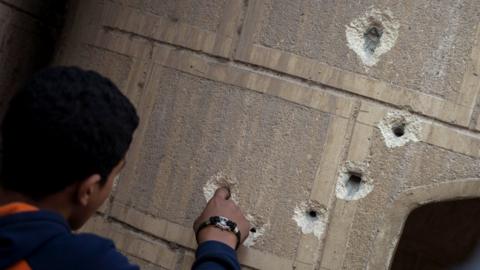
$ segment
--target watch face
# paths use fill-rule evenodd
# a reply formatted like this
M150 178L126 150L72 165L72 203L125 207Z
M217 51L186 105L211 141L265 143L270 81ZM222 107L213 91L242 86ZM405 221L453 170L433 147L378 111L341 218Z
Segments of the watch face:
M226 224L229 220L227 218L220 216L219 215L219 219L221 223Z
M210 223L215 224L219 223L220 221L220 217L218 216L214 216L210 217Z
M233 232L236 228L236 223L231 221L227 218L220 216L213 216L215 217L211 217L210 220L211 224L212 224L221 229L224 230L232 231Z

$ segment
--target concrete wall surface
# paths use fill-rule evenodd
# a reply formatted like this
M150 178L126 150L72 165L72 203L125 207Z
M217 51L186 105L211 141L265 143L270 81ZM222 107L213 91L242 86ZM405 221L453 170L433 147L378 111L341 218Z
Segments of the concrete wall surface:
M480 2L475 0L453 1L420 0L416 1L216 0L72 0L55 63L94 69L112 78L136 105L142 120L128 156L127 166L110 201L85 229L113 238L123 252L146 269L190 269L196 247L191 225L216 186L228 184L234 196L257 230L239 252L240 263L247 269L386 269L390 265L407 216L415 208L430 202L479 197L480 191L480 26Z
M65 7L65 1L55 1L47 0L35 1L25 0L21 1L13 0L0 0L0 60L3 65L0 74L0 119L6 107L5 105L18 87L21 82L25 81L35 70L48 64L54 52L55 40L56 35L60 30L63 12Z
M0 119L2 119L9 100L21 84L32 75L34 71L50 63L54 54L56 37L61 30L62 20L65 7L65 1L55 0L0 0L0 63L2 63L2 67L0 71Z

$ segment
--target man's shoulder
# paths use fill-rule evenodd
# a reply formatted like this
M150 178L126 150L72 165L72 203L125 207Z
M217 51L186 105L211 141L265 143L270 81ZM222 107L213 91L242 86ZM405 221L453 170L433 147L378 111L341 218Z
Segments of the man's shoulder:
M40 267L39 269L120 269L131 270L138 269L138 267L130 264L127 258L118 251L112 241L94 234L84 233L79 234L66 234L58 236L52 239L33 256L28 260L33 269L37 269L35 266L40 266L51 265L46 268Z
M54 249L58 249L65 248L63 249L74 251L77 255L86 256L97 254L97 255L102 254L111 250L116 250L115 246L112 240L90 233L71 233L67 235L63 235L53 239L47 246L52 246L50 247Z

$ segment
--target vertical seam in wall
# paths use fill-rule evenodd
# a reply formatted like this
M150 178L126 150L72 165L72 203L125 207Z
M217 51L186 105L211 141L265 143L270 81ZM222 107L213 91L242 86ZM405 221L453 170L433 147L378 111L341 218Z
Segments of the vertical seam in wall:
M337 166L337 171L336 176L338 175L338 171L344 163L345 164L352 139L354 130L361 107L361 100L356 100L352 110L352 113L347 125L347 131L344 136L344 143L342 153L340 159L339 157L340 163L338 168ZM334 190L333 193L330 197L330 201L327 207L327 212L329 217L324 231L328 233L331 221L331 217L330 213L332 213L336 206L337 198ZM322 266L321 264L323 260L323 256L326 248L326 236L323 240L323 246L321 250L318 255L318 260L316 263L317 268L321 268ZM336 179L331 180L335 182L334 187L336 186ZM341 262L344 262L345 253ZM348 234L346 239L348 242ZM344 250L346 252L346 245ZM348 233L351 231L349 229ZM352 226L352 224L349 225Z
M238 46L238 42L240 38L241 30L244 22L246 11L248 5L246 0L230 0L225 3L224 9L224 14L220 23L217 29L215 46L214 51L219 54L218 39L223 39L227 36L231 37L232 43L230 48L227 54L228 59L232 60ZM237 16L232 16L232 13L237 13ZM229 24L234 24L229 26L232 28L228 29ZM237 9L240 4L240 11Z
M235 50L234 57L235 60L245 60L245 58L249 57L250 51L250 46L252 45L254 36L257 28L260 24L257 24L258 18L263 12L264 4L264 0L248 0L248 6L245 12L245 16L243 18L243 22L240 36Z
M246 22L246 20L248 8L249 1L253 1L251 0L242 0L242 13L237 22L236 27L235 36L233 43L233 47L230 56L230 60L234 61L234 59L236 55L237 49L242 45L240 42L243 32L244 26Z
M118 183L114 190L113 190L111 194L109 203L105 212L105 217L109 217L113 208L115 201L116 196L118 192L120 183ZM148 87L148 84L151 80L152 75L155 69L154 64L152 59L149 59L149 64L150 62L151 67L149 70L148 74L145 78L145 82L144 89ZM133 169L135 169L137 164L138 159L135 159ZM138 59L132 57L132 59L139 61L141 61L142 60ZM121 175L120 178L124 178ZM152 46L152 50L153 52L153 48ZM142 98L143 97L139 98L142 99ZM146 93L145 91L144 94Z

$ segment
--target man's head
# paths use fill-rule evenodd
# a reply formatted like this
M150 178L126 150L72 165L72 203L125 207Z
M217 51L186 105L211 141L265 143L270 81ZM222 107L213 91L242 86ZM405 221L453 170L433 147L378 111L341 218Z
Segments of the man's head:
M2 188L19 193L34 201L40 201L59 193L69 191L72 195L73 214L69 221L73 228L80 227L108 196L112 186L113 180L120 171L124 163L124 158L132 139L133 132L137 128L139 120L134 107L130 102L110 80L92 71L86 71L73 67L52 67L39 72L14 96L7 111L2 125L3 147L3 154L0 178Z

